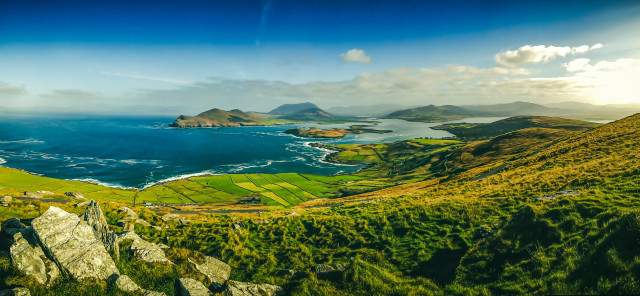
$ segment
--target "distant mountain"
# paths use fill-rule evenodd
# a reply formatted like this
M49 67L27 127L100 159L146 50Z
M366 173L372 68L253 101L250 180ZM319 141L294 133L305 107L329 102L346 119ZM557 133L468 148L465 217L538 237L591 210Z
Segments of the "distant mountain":
M270 111L269 114L282 115L298 113L306 112L306 111L314 109L318 109L321 110L318 106L312 103L308 102L304 103L294 104L285 104L278 107Z
M244 126L265 125L266 116L258 113L247 113L237 109L227 111L215 108L204 112L203 112L194 117L194 116L181 115L169 126L174 127L211 127L234 126Z
M385 118L396 118L411 121L432 122L436 122L460 119L467 117L498 117L521 116L551 116L577 119L600 120L616 120L631 115L640 111L640 109L624 108L618 108L611 106L606 106L594 105L578 102L567 102L552 104L546 106L527 102L518 101L513 103L486 105L472 105L454 106L450 105L440 106L436 106L432 105L402 110L391 113L385 116Z
M342 106L337 106L329 108L326 110L332 114L343 116L367 116L380 117L398 110L406 109L408 107L395 104L380 104L376 105L364 105Z
M556 108L552 108L530 102L517 101L517 102L501 104L487 105L466 105L460 107L467 109L472 110L480 114L485 114L489 116L509 116L528 115L532 116L539 115L556 115L554 116L570 114L570 110Z
M383 117L386 118L393 118L402 119L410 121L414 121L433 122L453 120L474 116L489 116L489 115L457 106L449 105L440 106L428 105L428 106L412 108L393 112Z
M333 118L334 116L318 107L312 103L302 103L298 104L285 104L278 107L268 113L274 115L279 115L279 118L298 121L310 121L319 120L324 121Z

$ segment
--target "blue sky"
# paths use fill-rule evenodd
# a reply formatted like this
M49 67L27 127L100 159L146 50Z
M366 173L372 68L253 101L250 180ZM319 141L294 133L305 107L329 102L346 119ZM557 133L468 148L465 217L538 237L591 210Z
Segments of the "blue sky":
M78 112L101 110L116 113L193 113L213 107L266 111L282 103L312 101L323 107L391 102L403 105L496 103L523 100L545 103L574 100L598 103L640 103L633 93L640 93L628 75L640 74L640 3L636 1L143 1L0 1L0 106L8 108L56 110Z

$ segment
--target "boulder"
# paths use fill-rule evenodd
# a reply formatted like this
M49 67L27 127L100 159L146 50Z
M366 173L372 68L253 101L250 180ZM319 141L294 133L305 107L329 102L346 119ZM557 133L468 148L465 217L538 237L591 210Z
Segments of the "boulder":
M84 193L78 192L65 192L65 195L71 197L78 199L86 199L83 194Z
M135 223L140 224L144 226L149 227L151 226L151 224L145 220L141 219L137 219L136 221L135 219Z
M162 216L161 219L165 222L177 221L183 224L187 224L191 221L187 219L182 217L182 216L175 214L166 214Z
M316 273L323 273L332 272L336 270L335 268L329 265L323 264L318 264L314 266L313 271Z
M142 296L168 296L165 293L161 292L147 290L143 290Z
M9 248L13 245L14 241L14 235L25 230L27 228L16 218L13 218L3 221L0 227L0 251L9 251Z
M199 264L189 258L188 261L190 264L194 265L195 269L207 277L207 278L211 283L210 289L216 291L221 290L228 279L229 279L231 271L231 267L227 264L213 257L206 256L203 264Z
M0 292L0 296L29 296L31 295L28 289L24 287L14 287L16 288L1 290Z
M10 196L2 196L4 197L0 198L0 204L3 204L1 205L6 207L10 205L8 204L14 199Z
M129 231L118 234L118 243L128 240L132 240L131 248L130 250L134 258L147 262L153 262L173 264L172 262L167 259L163 250L157 244L145 241L132 231Z
M16 268L23 273L34 278L42 285L49 285L60 276L60 272L57 266L52 261L47 258L39 245L33 236L33 231L30 229L26 229L22 232L19 232L14 235L14 242L10 249L10 253L12 264Z
M35 192L43 195L54 195L54 193L50 191L37 191Z
M136 284L129 276L125 275L117 275L113 277L115 278L115 279L114 283L117 288L122 291L132 293L132 292L141 291L141 287Z
M52 206L41 216L34 219L31 223L37 238L44 251L60 268L63 273L77 280L92 278L104 281L114 274L119 274L117 267L105 248L104 244L96 238L92 229L86 222L82 221L75 215L56 207Z
M180 278L175 281L175 291L177 296L206 296L213 295L213 293L205 287L203 283L194 279L188 278Z
M128 207L124 206L118 210L118 213L122 213L126 215L128 217L133 217L131 218L136 219L138 218L138 214L134 211Z
M88 205L84 214L83 219L89 226L91 226L96 237L97 238L102 241L107 251L112 251L116 254L119 254L119 250L117 242L117 235L112 231L109 228L100 206L97 202L91 200Z
M75 205L75 207L81 207L88 206L91 201L83 201L85 202L81 202Z
M231 281L227 281L227 288L225 292L226 296L280 296L285 295L285 291L281 287L273 285L265 284L259 284Z

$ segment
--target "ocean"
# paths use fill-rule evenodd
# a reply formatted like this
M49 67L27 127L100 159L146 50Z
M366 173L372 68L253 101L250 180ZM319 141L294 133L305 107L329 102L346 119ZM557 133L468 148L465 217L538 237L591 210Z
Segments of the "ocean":
M309 142L340 143L365 143L388 142L421 137L441 138L451 136L448 132L430 129L434 124L418 123L384 118L376 128L393 130L393 133L348 135L344 138L336 140L318 140L297 138L281 132L292 127L319 126L323 128L344 127L351 124L325 125L307 124L260 127L240 127L181 129L167 127L175 118L163 117L101 117L79 118L5 118L0 118L0 165L24 170L33 173L55 178L86 181L104 185L129 188L142 188L173 179L206 174L243 173L269 173L292 172L326 175L356 172L361 166L332 164L322 161L328 151L310 147ZM500 118L479 118L465 121L469 122L490 122Z

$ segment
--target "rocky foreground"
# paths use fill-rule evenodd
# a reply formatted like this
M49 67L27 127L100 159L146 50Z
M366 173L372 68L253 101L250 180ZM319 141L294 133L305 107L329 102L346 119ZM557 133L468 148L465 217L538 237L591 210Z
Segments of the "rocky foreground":
M24 225L20 220L13 218L2 222L0 230L0 251L9 253L13 266L42 285L48 287L61 278L69 278L79 282L88 281L104 282L115 285L121 291L135 294L153 296L166 295L165 293L143 289L129 277L119 271L112 257L120 254L119 245L126 244L132 258L155 264L175 264L165 257L164 250L167 246L146 241L131 230L118 233L111 231L98 203L94 201L88 201L85 213L78 216L53 206L39 217L32 220L29 227ZM284 295L285 291L280 286L230 281L231 266L213 257L204 256L204 260L188 259L189 264L204 276L205 282L190 278L180 278L175 281L175 295L211 295L248 296L259 296ZM0 295L32 295L26 287L13 287L0 291ZM128 215L130 220L137 219L137 214L131 209L124 207L120 210Z

